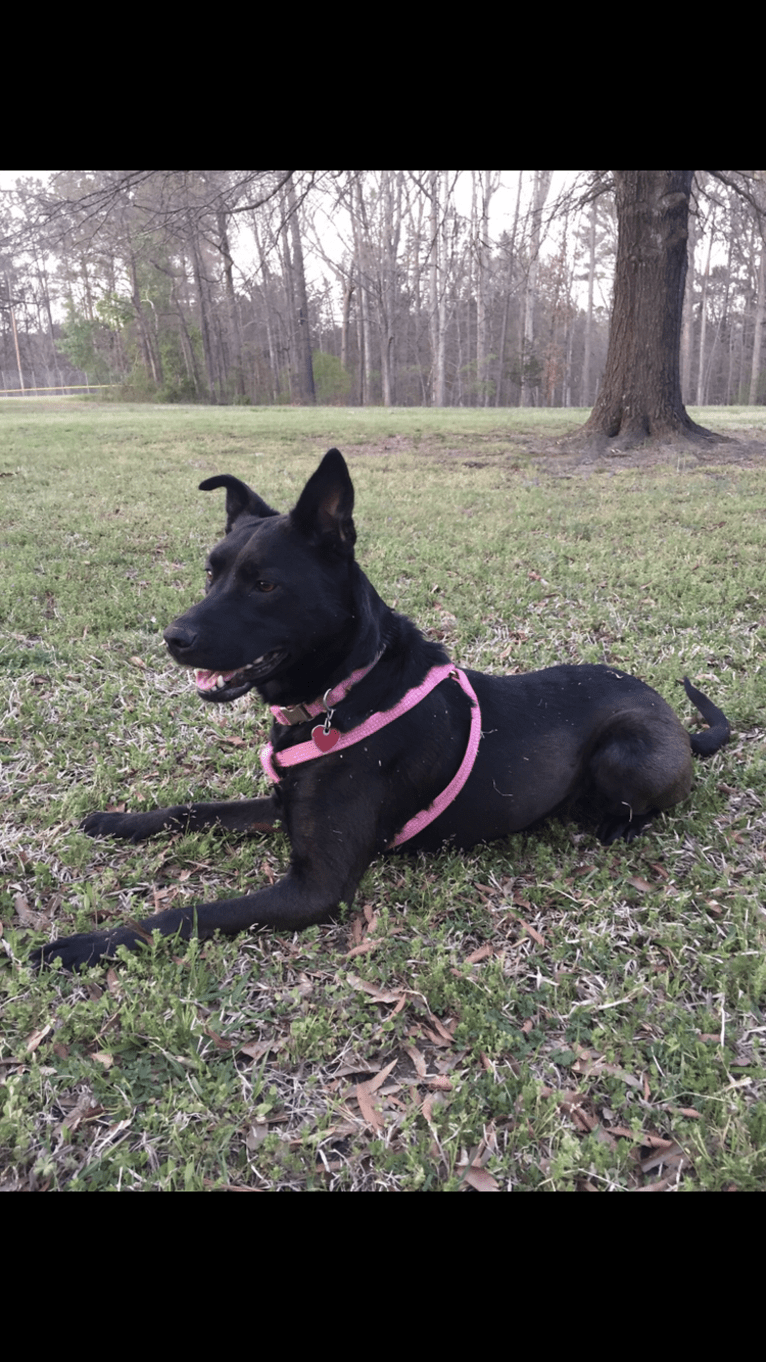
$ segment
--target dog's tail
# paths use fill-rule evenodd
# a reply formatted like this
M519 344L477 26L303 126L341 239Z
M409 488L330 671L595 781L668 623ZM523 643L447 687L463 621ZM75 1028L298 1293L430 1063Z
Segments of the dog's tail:
M729 741L731 731L729 722L725 714L702 693L691 684L685 675L682 683L688 696L709 726L707 730L697 734L690 734L690 741L693 752L701 756L708 756L713 754Z

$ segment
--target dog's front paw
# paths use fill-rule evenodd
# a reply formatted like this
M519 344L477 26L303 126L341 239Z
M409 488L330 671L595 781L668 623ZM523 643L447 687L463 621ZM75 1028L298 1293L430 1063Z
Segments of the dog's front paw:
M135 843L151 836L162 829L165 824L165 810L156 810L145 813L123 813L95 812L86 816L80 824L80 829L92 838L104 836L129 840Z
M131 822L130 815L118 813L94 812L85 817L80 824L80 829L91 837L106 836L118 837L131 835L125 826Z
M118 942L114 939L114 935L105 932L82 933L53 941L31 953L30 962L32 968L39 969L59 958L65 970L78 970L96 962L102 957L113 955Z

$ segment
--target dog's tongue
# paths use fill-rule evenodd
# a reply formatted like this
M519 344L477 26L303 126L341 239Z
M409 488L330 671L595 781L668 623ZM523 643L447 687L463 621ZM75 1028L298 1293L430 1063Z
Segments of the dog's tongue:
M207 691L216 688L220 678L224 683L236 674L235 671L223 672L211 671L200 669L196 669L194 675L194 679L197 689Z

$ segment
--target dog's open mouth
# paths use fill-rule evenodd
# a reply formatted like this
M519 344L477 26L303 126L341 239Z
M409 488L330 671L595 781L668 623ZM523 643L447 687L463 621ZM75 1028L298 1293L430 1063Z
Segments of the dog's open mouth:
M204 700L219 701L230 701L244 694L260 681L268 679L287 655L287 650L277 649L262 655L243 668L230 671L213 671L198 668L194 670L194 678L198 693Z

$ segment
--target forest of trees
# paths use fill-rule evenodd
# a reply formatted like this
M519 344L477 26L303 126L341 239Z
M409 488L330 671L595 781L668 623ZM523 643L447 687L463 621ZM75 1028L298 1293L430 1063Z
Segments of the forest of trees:
M28 391L87 384L133 400L368 405L592 406L607 357L617 238L614 184L609 171L554 178L552 172L64 171L42 180L25 176L0 197L0 391ZM766 403L766 349L762 335L766 313L765 178L762 172L697 172L691 190L680 362L683 402L701 405Z

